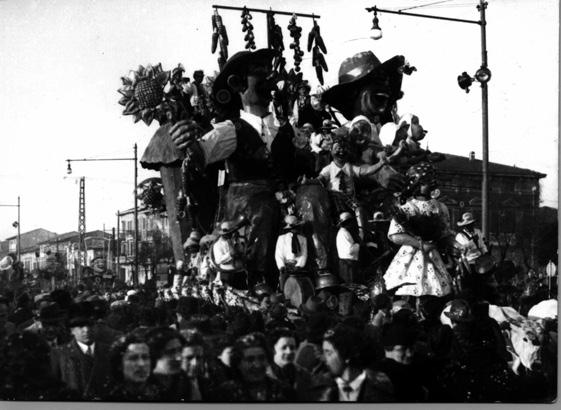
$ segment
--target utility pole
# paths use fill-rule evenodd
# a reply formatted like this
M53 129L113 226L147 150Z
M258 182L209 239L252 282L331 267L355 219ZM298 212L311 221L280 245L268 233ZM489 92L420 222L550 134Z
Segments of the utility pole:
M488 195L489 191L488 184L488 164L489 160L488 143L489 139L488 132L488 89L487 82L480 82L482 91L482 232L484 237L488 242L489 238L488 217ZM485 11L487 6L487 2L480 0L480 3L477 7L480 13L481 47L482 60L481 69L488 69L486 42L486 20Z
M139 244L138 209L138 196L137 192L138 186L138 178L137 145L135 142L134 147L134 204L135 233L134 241L135 247L134 263L135 269L134 273L133 280L134 285L138 285L139 269L139 262L138 258L139 252Z
M76 282L78 283L81 277L83 269L85 265L86 260L85 253L85 236L86 232L85 197L85 177L80 177L79 188L79 221L78 225L79 237L79 261L80 265L77 270L77 275Z

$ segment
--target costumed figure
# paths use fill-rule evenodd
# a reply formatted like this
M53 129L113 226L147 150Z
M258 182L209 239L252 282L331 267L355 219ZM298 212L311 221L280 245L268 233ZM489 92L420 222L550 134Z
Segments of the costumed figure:
M188 238L183 245L186 255L188 255L187 260L187 265L186 269L189 276L193 277L197 277L199 272L199 268L202 258L200 251L200 243L201 235L198 231L194 230L190 234ZM183 279L185 280L187 276Z
M305 268L308 255L306 238L299 232L302 224L295 215L287 215L284 220L285 224L284 231L277 239L275 254L275 260L280 273L280 289L283 289L286 278L290 274Z
M274 271L274 249L280 214L279 205L275 198L275 192L291 181L296 181L297 171L293 165L294 156L293 129L288 122L281 126L273 114L269 112L271 93L275 86L271 60L277 55L274 50L262 49L254 52L244 51L235 54L226 63L213 84L213 97L223 118L217 118L214 128L200 139L200 128L187 121L179 121L170 131L176 146L181 150L186 148L192 151L200 164L207 166L221 161L225 162L227 189L220 214L224 220L234 220L243 215L248 220L246 258L250 284L254 284L264 279L274 289L278 278Z
M349 212L343 212L340 216L338 225L339 227L336 237L337 254L339 258L339 275L344 283L363 283L363 279L359 277L359 267L358 263L360 246L360 238L358 234L358 228L354 222L353 215Z
M462 220L456 223L461 230L457 234L455 238L458 247L461 253L461 261L460 266L463 270L465 281L465 285L472 288L475 296L488 300L495 296L497 285L493 272L495 268L495 262L492 256L488 251L481 230L475 227L476 220L471 212L467 212L462 215Z
M453 239L449 224L449 213L447 207L436 199L431 199L430 192L436 188L436 178L434 169L429 163L421 163L410 168L407 172L411 195L404 204L398 207L390 224L388 238L401 247L390 264L384 276L385 283L388 290L404 285L395 292L400 295L420 296L424 295L445 296L452 292L452 279L442 259L440 252L450 245Z
M318 133L316 133L311 136L310 143L311 149L315 156L315 167L316 171L320 170L329 163L331 155L330 154L333 141L333 137L332 133L336 128L332 121L328 119L322 121L322 123Z
M244 244L239 238L237 232L240 226L232 221L226 221L221 223L219 233L219 237L210 249L210 260L214 267L219 272L214 282L227 284L237 288L247 288L246 268L244 256Z

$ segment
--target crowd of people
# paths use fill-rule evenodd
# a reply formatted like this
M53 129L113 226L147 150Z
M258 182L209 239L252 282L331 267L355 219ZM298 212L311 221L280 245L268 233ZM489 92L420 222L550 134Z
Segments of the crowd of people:
M342 297L335 305L316 295L309 297L297 310L279 293L262 287L248 304L217 303L208 297L181 296L188 289L158 288L146 285L121 291L67 287L35 295L23 289L16 298L8 290L0 299L0 398L4 400L72 400L187 402L193 401L216 402L307 402L324 401L393 402L549 402L555 399L557 382L557 313L546 315L529 312L525 322L534 324L534 332L524 329L523 339L532 337L533 355L523 356L514 338L504 337L522 322L502 321L491 311L498 307L478 300L424 296L416 299L385 292L346 303ZM516 368L513 364L517 359L521 364Z

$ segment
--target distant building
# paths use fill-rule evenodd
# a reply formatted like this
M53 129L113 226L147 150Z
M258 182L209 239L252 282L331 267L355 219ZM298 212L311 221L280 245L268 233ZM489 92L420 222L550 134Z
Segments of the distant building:
M139 208L138 213L139 247L139 283L143 283L154 274L162 274L167 273L167 265L173 261L168 257L166 242L169 241L169 223L166 213L153 212L146 208ZM132 281L132 276L134 268L135 254L135 244L134 237L135 233L134 220L134 209L129 209L119 213L118 241L119 245L116 256L117 258L118 277L127 282ZM156 266L156 272L153 272L152 266ZM159 246L158 242L164 240L164 243ZM155 256L157 260L152 260Z
M505 246L508 241L510 250L508 257L516 263L522 263L520 252L526 247L530 249L529 262L534 263L535 257L535 246L533 238L520 236L527 236L535 231L536 222L541 214L539 206L540 202L540 179L544 178L546 174L526 169L489 162L488 167L488 184L489 188L488 201L488 218L489 242L496 247ZM481 228L481 199L482 177L482 161L477 159L472 152L469 157L446 154L447 159L436 164L441 195L439 199L449 207L452 227L457 229L456 222L460 220L463 213L468 211L473 213Z

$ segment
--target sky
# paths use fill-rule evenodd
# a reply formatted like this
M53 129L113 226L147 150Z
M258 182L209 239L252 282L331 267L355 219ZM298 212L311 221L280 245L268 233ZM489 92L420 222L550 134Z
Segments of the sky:
M330 71L325 75L326 85L337 85L339 67L344 58L369 49L383 62L400 53L418 70L403 80L404 98L398 102L398 113L415 113L429 132L425 140L431 150L467 156L471 150L481 159L481 89L476 82L467 94L457 86L457 76L464 71L473 75L481 63L480 28L476 25L379 13L383 37L375 42L368 37L373 15L364 10L371 5L393 10L411 8L411 12L478 20L477 0L380 0L376 1L294 0L248 0L243 4L235 0L43 0L0 0L0 164L0 204L16 204L21 197L21 232L43 227L59 234L78 229L79 176L86 177L86 230L116 228L116 212L133 208L133 162L74 162L72 175L66 175L66 158L131 158L134 144L138 144L139 159L158 126L155 122L149 127L123 115L117 90L121 85L120 77L141 65L161 63L167 71L182 63L189 77L196 68L210 75L217 69L217 55L210 54L212 4L320 14L318 21L328 52L325 57ZM526 168L547 174L541 183L542 205L558 207L559 0L487 0L487 51L492 76L489 86L489 161ZM244 48L239 11L220 10L230 38L230 55ZM12 224L17 218L17 208L0 207L0 240L18 234ZM266 47L265 14L252 13L257 47ZM308 52L302 63L304 75L314 87L318 85ZM277 23L282 27L287 51L291 39L286 28L290 16L275 15ZM305 39L312 25L311 19L298 18ZM159 174L139 167L139 181ZM286 53L289 69L292 65L291 53Z

